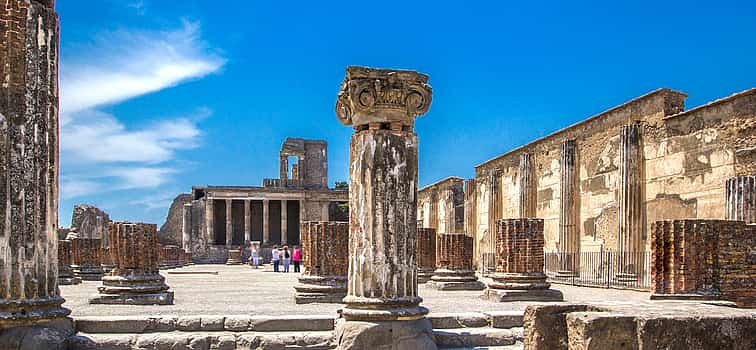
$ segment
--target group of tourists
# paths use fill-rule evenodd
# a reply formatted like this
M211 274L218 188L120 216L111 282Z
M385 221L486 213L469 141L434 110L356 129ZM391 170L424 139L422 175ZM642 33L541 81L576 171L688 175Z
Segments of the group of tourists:
M293 246L292 251L289 250L288 246L284 246L280 248L276 244L271 251L272 261L274 272L281 272L287 273L290 269L290 266L293 262L294 268L294 272L300 272L300 267L302 259L302 253L298 245ZM258 250L258 246L255 244L251 244L249 262L256 270L260 264L260 254ZM283 265L282 271L280 266Z

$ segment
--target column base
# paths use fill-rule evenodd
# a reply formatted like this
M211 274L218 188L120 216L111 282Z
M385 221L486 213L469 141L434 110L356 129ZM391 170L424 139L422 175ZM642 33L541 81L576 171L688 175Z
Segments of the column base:
M422 300L420 297L410 297L391 299L368 298L349 296L349 295L342 300L347 305L341 312L341 317L349 321L399 321L416 320L424 318L429 313L428 309L419 305Z
M61 285L74 285L79 284L83 281L78 277L72 276L68 276L64 277L59 275L58 280L58 284Z
M72 319L68 318L62 318L39 323L40 324L28 325L11 326L11 328L4 328L0 334L0 349L17 349L21 350L26 349L63 350L68 349L67 339L75 333Z
M74 275L84 281L100 281L104 275L104 271L103 271L101 266L98 265L94 266L85 266L71 265L74 272Z
M174 299L174 291L164 291L157 293L131 293L109 294L98 294L89 299L89 304L108 304L131 305L173 305Z
M63 319L70 314L70 310L62 307L62 303L66 300L59 296L54 296L56 297L19 300L10 300L6 299L0 300L0 329L8 327L21 326L29 326ZM3 331L0 336L5 332Z
M424 317L420 319L405 321L343 321L337 325L334 338L338 339L337 350L360 350L365 349L388 350L436 350L437 346L434 341L431 322Z
M420 284L425 283L429 281L433 275L435 269L431 267L418 267L417 272L417 276L418 284Z
M301 276L299 279L299 284L294 286L295 291L296 289L295 300L296 304L315 303L342 303L347 293L347 289L346 284L347 280L347 276Z
M113 270L115 267L115 265L109 264L104 264L100 265L102 266L103 273L106 274Z
M560 302L564 300L563 295L560 291L552 289L533 289L511 290L507 290L488 288L481 297L483 299L499 302L531 301L549 301Z
M477 280L474 270L459 270L437 269L431 278L425 285L431 288L444 291L467 290L482 290L486 288L485 284Z
M718 293L659 293L655 293L650 295L650 300L677 300L700 301L719 301L724 300L723 296Z

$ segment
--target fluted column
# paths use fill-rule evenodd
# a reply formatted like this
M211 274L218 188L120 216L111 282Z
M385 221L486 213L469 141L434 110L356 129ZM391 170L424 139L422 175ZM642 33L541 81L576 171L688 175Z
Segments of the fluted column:
M477 210L476 206L477 202L477 191L475 179L467 179L465 182L465 191L464 214L465 233L473 237L477 237Z
M267 199L263 199L263 235L263 244L267 245L270 241L270 237L269 214L269 200Z
M743 221L749 224L756 223L756 176L737 176L726 180L726 220L734 220Z
M225 199L226 213L225 219L226 229L226 246L228 247L232 246L233 242L233 220L232 215L233 217L232 205L233 203L231 199Z
M212 245L217 244L217 240L215 236L214 227L214 198L207 197L205 206L206 212L205 218L206 224L207 240Z
M185 252L191 252L192 240L191 230L192 230L191 224L192 220L192 203L188 203L183 205L182 222L182 247Z
M58 254L57 243L59 166L58 149L58 19L51 1L31 1L5 0L0 2L0 81L0 191L0 297L0 328L49 321L67 316L70 311L60 306L64 301L58 290Z
M250 210L251 204L250 200L244 200L244 245L248 244L251 240L251 214Z
M536 218L536 194L537 190L535 182L535 177L533 173L532 155L529 153L525 153L520 155L519 172L519 206L520 218Z
M279 178L280 183L280 187L284 187L284 188L288 186L288 156L284 154L281 154L280 157L279 169L280 179Z
M439 195L437 189L433 188L431 191L430 199L429 214L429 221L428 228L432 228L438 230L439 226L439 219L438 215L439 209Z
M417 226L417 187L418 141L413 129L415 116L424 114L430 105L431 91L427 76L410 71L382 70L359 67L349 67L338 97L336 111L341 122L354 128L350 143L349 262L348 290L342 315L347 320L337 328L338 349L393 348L436 349L432 339L430 322L424 317L429 310L419 305L422 300L417 293L417 269L415 257ZM373 335L374 342L367 344L357 330L364 332L378 332L384 336ZM390 326L395 332L377 331Z
M641 239L644 230L642 203L642 188L641 169L642 159L640 126L636 124L622 126L620 132L620 140L619 189L618 245L617 249L620 261L618 266L620 272L617 277L620 280L634 281L637 272L641 271L637 265L640 261L638 253L644 250Z
M285 245L287 242L287 234L288 232L287 227L288 223L287 212L287 200L282 199L281 202L281 229L280 231L281 235L280 240L282 245Z
M577 191L577 177L576 148L575 139L563 141L561 145L560 197L559 232L560 272L564 275L573 275L577 270L577 262L579 246L577 227L577 205L576 201L579 194Z

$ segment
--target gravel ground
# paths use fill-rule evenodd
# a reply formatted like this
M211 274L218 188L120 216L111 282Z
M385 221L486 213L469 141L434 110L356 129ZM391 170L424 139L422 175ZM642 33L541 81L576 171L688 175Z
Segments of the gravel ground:
M96 293L96 289L100 282L86 282L73 286L60 286L62 296L67 300L64 306L72 310L72 316L176 315L231 315L235 314L260 315L309 314L336 315L341 304L294 304L294 287L297 282L297 273L274 273L269 265L257 270L244 266L207 265L195 265L167 271L217 271L218 275L198 274L179 275L162 272L175 295L175 304L167 306L88 305L88 298ZM483 291L437 291L423 286L419 290L420 296L424 298L422 305L430 309L434 313L502 311L507 310L524 310L528 302L501 303L479 299ZM581 287L555 284L551 286L562 291L566 301L602 303L615 301L621 304L650 305L647 292Z

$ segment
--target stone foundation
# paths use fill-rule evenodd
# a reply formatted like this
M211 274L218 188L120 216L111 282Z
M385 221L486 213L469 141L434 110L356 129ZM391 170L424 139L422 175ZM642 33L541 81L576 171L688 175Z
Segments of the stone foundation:
M318 302L325 303L341 303L346 294L347 286L348 260L347 262L349 233L348 223L336 222L304 222L300 224L301 242L301 249L303 257L302 266L302 274L299 279L299 283L294 287L296 291L295 300L297 304Z
M418 278L418 283L427 283L433 275L435 269L436 257L436 230L432 228L418 228L417 246L417 250L416 254L417 258Z
M493 282L489 283L483 298L501 302L508 301L562 301L563 297L561 291L550 289L544 273L544 250L543 219L501 219L497 223L496 248L496 274L492 275Z
M98 288L99 294L90 299L90 304L168 305L173 304L173 292L169 291L164 278L158 271L158 254L157 225L151 224L116 222L111 225L109 234L115 262L115 268L106 276L102 278L102 286Z
M104 274L101 263L102 250L100 239L80 238L74 238L71 240L72 248L72 264L71 266L76 277L86 281L100 281Z
M484 290L486 285L478 280L472 267L472 262L473 242L471 237L461 233L437 234L436 247L436 269L431 279L426 285L429 287L440 290Z

